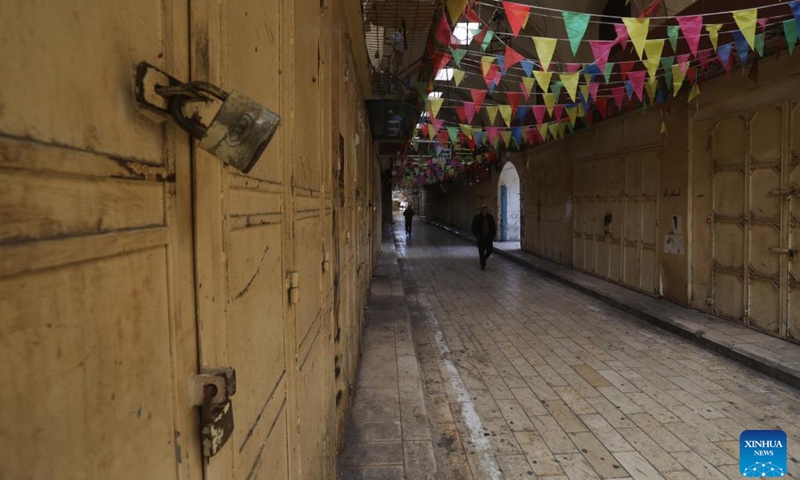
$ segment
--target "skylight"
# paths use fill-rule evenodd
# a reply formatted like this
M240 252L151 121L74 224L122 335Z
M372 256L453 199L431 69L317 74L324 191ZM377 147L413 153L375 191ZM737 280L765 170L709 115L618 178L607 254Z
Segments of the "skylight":
M452 80L453 76L454 69L452 68L444 68L440 70L439 70L436 75L435 80L442 81L448 81Z
M472 41L473 35L470 30L480 30L480 24L478 23L460 22L455 25L453 32L453 35L458 39L461 45L467 45Z
M428 96L428 98L441 98L443 94L443 92L439 91L432 91Z

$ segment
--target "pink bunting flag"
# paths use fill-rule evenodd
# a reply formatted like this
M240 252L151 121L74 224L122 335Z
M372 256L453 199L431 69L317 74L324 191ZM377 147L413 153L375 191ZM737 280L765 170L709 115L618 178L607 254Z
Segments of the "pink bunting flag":
M678 55L676 58L676 64L678 64L680 69L682 73L686 73L688 68L689 62L690 57L689 54L681 54L683 55Z
M593 82L589 84L589 86L590 98L596 101L597 99L597 95L600 84L597 82ZM583 99L587 102L590 100L590 99Z
M478 112L480 111L482 104L485 99L487 92L486 90L476 89L471 89L471 95L475 106L475 110Z
M521 93L515 92L506 92L506 95L509 106L510 105L513 112L516 112L517 108L518 107L522 97Z
M446 45L450 45L451 41L452 32L451 31L445 15L443 14L440 18L437 28L435 36L436 40L440 43Z
M643 89L645 81L646 76L648 72L645 70L638 70L629 73L629 78L633 87L635 93L640 102L643 101Z
M623 50L627 48L628 42L630 37L626 25L623 23L615 23L614 26L617 36L616 41L615 39L614 44L620 44Z
M484 76L484 79L488 87L491 83L493 83L495 78L495 74L496 74L500 73L500 69L498 65L496 64L492 64Z
M582 68L582 64L578 63L567 63L567 69L568 73L574 73L580 71Z
M510 26L515 37L518 35L523 26L527 21L530 11L530 6L503 1L502 3L505 10L506 17L508 20Z
M763 32L765 29L770 19L770 17L762 17L764 18L759 18L758 17L757 22Z
M595 101L595 105L602 118L604 119L607 117L608 111L608 98L602 98Z
M432 119L431 118L431 122L434 127L436 132L439 132L442 128L444 124L444 120L442 119L434 119L436 118Z
M494 143L497 137L498 131L498 127L486 127L485 130L488 136L489 140L490 143Z
M530 129L525 130L525 134L527 143L531 146L535 145L536 143L536 134L537 130L532 128L528 128Z
M537 124L542 124L544 121L544 119L546 111L546 106L544 105L533 105L532 108Z
M495 86L499 85L500 82L502 78L502 73L500 70L499 66L495 64L491 70L493 77L492 81L495 85Z
M623 99L625 95L625 87L616 87L611 89L611 92L616 104L619 111L622 111L623 107Z
M685 38L694 57L698 57L698 48L702 29L703 17L701 16L678 16L677 19L684 37Z
M464 123L471 124L473 121L476 111L475 104L471 102L465 102L464 104L464 108L467 122L461 122Z
M464 105L456 107L456 111L461 124L465 124L467 123L466 112Z
M700 65L701 71L705 71L711 61L711 50L703 50L699 52L698 57Z
M520 82L520 86L521 92L523 95L526 101L528 101L530 97L530 93L528 92L527 88L523 82Z
M564 105L560 104L556 104L553 112L555 120L560 122L563 116L564 110Z
M505 70L509 70L512 66L520 62L525 57L507 45L505 49L505 53L504 66Z
M615 44L615 42L609 41L590 40L589 42L597 65L601 72L604 72L607 64L609 55L611 50Z

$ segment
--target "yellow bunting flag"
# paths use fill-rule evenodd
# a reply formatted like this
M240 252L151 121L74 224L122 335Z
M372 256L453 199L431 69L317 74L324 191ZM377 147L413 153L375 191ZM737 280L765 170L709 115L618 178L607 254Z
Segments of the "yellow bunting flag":
M429 124L428 127L428 129L429 139L432 140L436 137L437 133L438 133L434 125Z
M673 95L677 95L683 83L685 77L686 71L680 64L676 64L672 66L673 82L674 88Z
M583 104L579 103L577 106L578 110L578 115L577 113L578 118L584 118L586 114L584 109Z
M463 13L466 7L467 0L447 0L447 8L451 19L454 24L459 20Z
M701 91L700 92L699 84L695 83L690 93L689 97L688 102L690 102L700 95Z
M581 85L579 86L584 102L588 103L590 99L590 92L589 85Z
M510 105L501 105L498 107L502 118L506 126L510 127L511 121L512 110Z
M714 49L716 52L718 45L718 38L719 30L722 28L723 24L710 24L705 26L705 28L709 34L709 37L712 43Z
M495 57L491 56L482 56L481 59L482 72L484 77L487 75L495 59Z
M644 59L644 49L649 28L649 18L623 18L623 21L628 31L631 40L640 59Z
M577 89L580 74L576 72L577 73L560 73L559 76L560 79L567 91L571 99L574 103L576 101Z
M454 74L455 82L456 86L460 85L465 75L465 71L457 69L455 71L454 69Z
M539 86L545 94L549 90L552 74L551 72L547 72L535 70L533 74Z
M548 114L552 117L555 104L556 98L555 100L555 95L552 93L544 93L543 96L544 102L547 108Z
M547 136L548 130L548 124L544 123L537 125L538 129L543 142L548 140L547 139L548 135Z
M645 53L648 59L652 59L660 61L662 55L665 39L653 39L651 40L647 40L645 44Z
M567 125L566 123L560 123L558 126L558 128L559 136L563 139L565 136Z
M550 123L549 126L549 130L551 134L554 139L558 139L559 129L558 124L556 123Z
M526 160L526 170L529 170L530 168L530 160L532 159L528 158Z
M430 98L429 100L431 111L432 118L437 118L439 111L443 104L444 100L443 98Z
M498 107L496 106L486 106L485 109L488 115L490 125L494 124L495 121L497 117L498 111Z
M545 37L532 37L536 48L537 54L543 70L548 71L557 43L557 39Z
M747 41L751 49L755 49L755 37L757 17L757 9L753 8L753 9L734 11L733 16L739 29Z
M573 107L568 107L565 109L569 117L571 123L574 127L577 117L578 111L578 107L576 106L571 106Z
M460 127L462 131L466 137L471 139L473 138L472 127L473 126L469 125L461 124Z
M526 77L522 77L522 82L527 90L528 93L532 93L534 85L535 85L535 80L532 78Z
M651 79L656 77L657 71L659 67L660 63L659 59L648 58L642 62L645 66Z
M667 132L667 128L666 123L662 121L661 123L660 132L662 134L666 134Z
M507 130L500 132L504 143L507 148L510 147L511 136L511 132Z
M657 91L658 81L657 77L651 76L648 80L645 86L649 98L651 103L655 102Z

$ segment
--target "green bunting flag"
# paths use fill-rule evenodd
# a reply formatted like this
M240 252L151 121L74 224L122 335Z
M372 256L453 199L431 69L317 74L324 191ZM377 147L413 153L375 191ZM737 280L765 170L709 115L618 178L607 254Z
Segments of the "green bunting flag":
M580 44L585 34L591 15L582 13L562 11L562 16L564 20L566 29L570 43L571 48L573 55L577 55Z

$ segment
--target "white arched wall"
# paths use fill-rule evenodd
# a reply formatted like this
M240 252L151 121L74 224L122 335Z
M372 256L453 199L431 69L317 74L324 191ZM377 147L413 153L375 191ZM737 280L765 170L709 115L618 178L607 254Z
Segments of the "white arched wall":
M498 222L498 231L497 240L503 240L502 231L502 223L508 221L508 227L507 241L520 241L521 221L520 192L520 179L516 168L513 163L509 161L504 166L498 181L497 198L497 202L498 210L497 214ZM502 190L504 186L508 188L508 219L503 219Z

